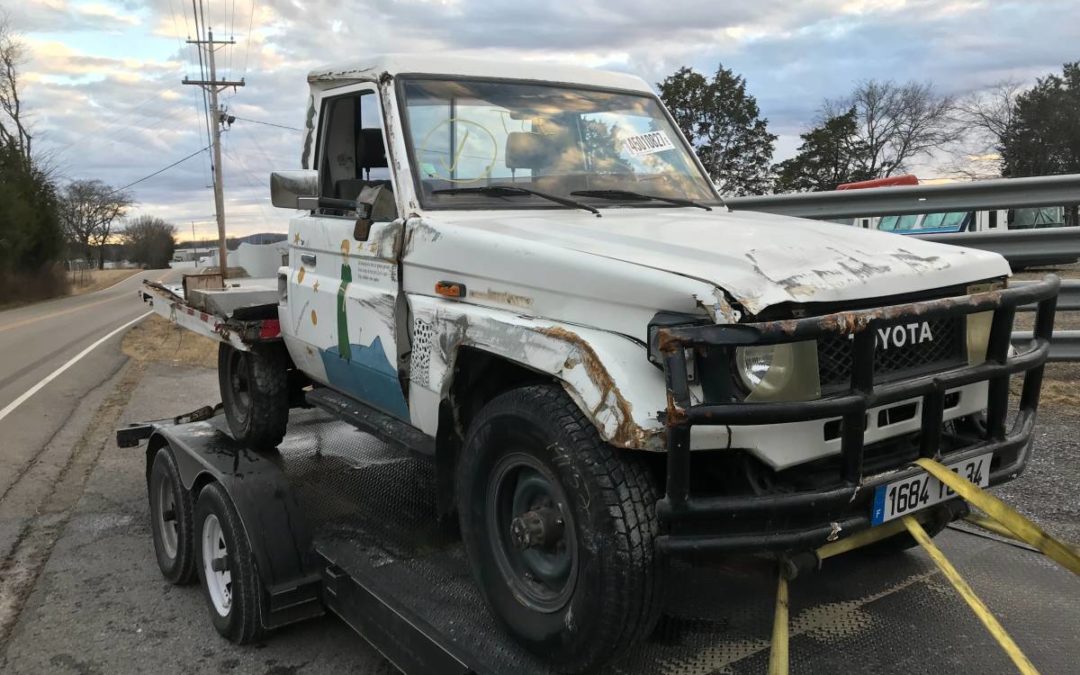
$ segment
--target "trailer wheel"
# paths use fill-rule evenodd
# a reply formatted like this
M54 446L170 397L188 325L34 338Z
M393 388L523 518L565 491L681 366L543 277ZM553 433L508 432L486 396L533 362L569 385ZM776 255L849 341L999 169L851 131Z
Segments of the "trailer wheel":
M238 644L245 644L258 640L263 634L260 615L263 591L249 543L238 515L224 489L217 483L210 483L200 492L196 506L195 519L197 526L197 569L213 625L221 635Z
M289 363L283 347L279 345L258 347L249 352L239 350L225 343L219 345L218 366L219 386L226 418L234 438L254 450L268 450L277 446L285 435L289 411Z
M191 583L195 577L192 529L193 509L191 495L182 484L171 448L166 445L157 450L153 459L148 480L148 493L150 505L151 528L157 562L164 578L171 583L179 585Z
M541 384L512 390L493 399L472 423L458 467L456 492L462 535L476 581L492 613L520 643L564 672L579 672L594 669L649 634L655 626L661 606L662 571L652 545L659 530L655 513L656 491L652 475L643 464L603 443L594 427L560 388Z

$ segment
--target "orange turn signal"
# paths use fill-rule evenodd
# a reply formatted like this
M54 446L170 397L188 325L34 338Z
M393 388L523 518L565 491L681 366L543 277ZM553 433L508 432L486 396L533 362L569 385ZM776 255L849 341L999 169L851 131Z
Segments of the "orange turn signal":
M436 294L446 297L455 298L464 298L466 294L466 289L464 285L456 282L440 281L435 284L435 290Z

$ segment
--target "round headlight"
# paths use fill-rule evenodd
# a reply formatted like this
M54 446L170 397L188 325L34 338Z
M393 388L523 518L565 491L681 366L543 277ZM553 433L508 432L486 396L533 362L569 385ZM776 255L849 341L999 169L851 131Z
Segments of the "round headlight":
M737 374L747 393L747 400L775 400L786 397L796 370L796 361L792 344L783 343L775 345L751 346L738 348L735 353L736 367Z
M742 347L736 350L736 370L739 377L748 392L752 392L759 387L768 375L774 364L776 348L775 344L766 346L754 346Z
M734 355L734 367L739 381L746 394L743 400L750 402L811 400L820 397L820 380L818 372L817 343L811 340L792 343L782 343L774 345L755 345L736 348Z

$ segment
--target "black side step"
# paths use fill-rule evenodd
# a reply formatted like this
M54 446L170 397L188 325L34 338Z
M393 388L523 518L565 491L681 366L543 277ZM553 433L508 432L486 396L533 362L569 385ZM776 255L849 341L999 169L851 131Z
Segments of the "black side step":
M432 458L435 453L435 440L409 424L346 395L326 387L317 387L306 393L307 403L316 406L396 447Z

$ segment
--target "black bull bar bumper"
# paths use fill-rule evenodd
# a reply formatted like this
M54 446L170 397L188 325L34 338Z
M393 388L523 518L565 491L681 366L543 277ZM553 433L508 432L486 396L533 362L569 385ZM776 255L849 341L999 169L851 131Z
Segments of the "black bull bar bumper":
M667 464L666 493L656 506L665 531L656 541L661 551L674 554L764 551L791 552L810 549L869 527L872 497L876 486L918 474L921 469L904 467L873 476L863 475L865 414L872 408L915 398L922 398L921 428L918 446L920 456L939 459L946 390L983 381L987 381L986 430L983 440L949 453L946 461L955 462L992 452L996 460L990 475L990 485L1014 478L1027 463L1044 369L1052 335L1059 279L1051 274L1038 283L983 293L798 319L742 324L662 328L659 337L667 388ZM832 419L842 418L840 471L835 484L818 490L742 496L694 496L690 494L691 430L694 425L762 425ZM702 348L732 350L740 346L815 340L831 335L850 335L851 363L850 386L840 393L808 401L747 403L691 404L686 351ZM993 311L985 362L897 381L874 383L875 333L878 326L911 320L917 321ZM1033 338L1028 347L1010 357L1010 337L1017 307L1037 303ZM1010 375L1025 374L1014 425L1007 429Z

